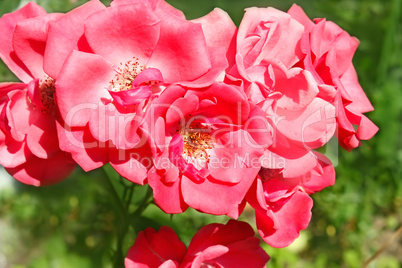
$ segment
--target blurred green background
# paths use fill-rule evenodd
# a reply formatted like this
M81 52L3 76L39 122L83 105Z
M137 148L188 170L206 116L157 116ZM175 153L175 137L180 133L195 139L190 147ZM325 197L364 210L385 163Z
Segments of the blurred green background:
M294 244L284 249L275 249L263 246L272 257L268 267L359 267L388 242L392 242L367 267L399 268L402 262L402 235L390 241L402 223L402 140L401 136L402 116L402 9L402 0L306 0L302 1L274 0L167 0L174 6L182 10L189 19L204 15L216 7L226 10L238 26L245 8L251 6L272 6L285 11L295 2L300 5L311 18L324 17L335 22L352 35L358 37L361 43L354 60L361 84L375 108L368 116L379 126L380 131L372 140L350 153L340 150L336 160L337 181L334 186L314 195L313 218L308 228ZM72 267L112 267L111 258L115 253L116 231L120 224L110 193L105 185L104 174L99 170L84 174L78 167L71 177L58 185L44 188L37 188L24 185L8 177L5 171L0 168L0 268L47 267L57 268ZM137 230L150 226L168 225L179 231L181 239L188 244L192 236L201 226L213 222L226 222L228 218L205 215L192 210L172 217L163 213L154 205L149 205L139 222L135 223ZM36 0L49 12L65 12L85 2L81 0ZM0 15L12 11L28 1L0 0ZM0 81L16 81L15 76L0 62ZM146 192L146 187L136 187L131 207L136 207ZM117 177L112 181L120 195L131 186ZM135 234L131 228L124 241L124 251L134 242ZM252 222L253 217L250 211L245 211L242 219Z

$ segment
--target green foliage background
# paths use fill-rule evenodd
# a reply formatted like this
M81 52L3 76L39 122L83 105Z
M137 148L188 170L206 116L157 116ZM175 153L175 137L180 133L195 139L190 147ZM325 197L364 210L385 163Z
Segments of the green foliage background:
M379 134L351 153L340 150L336 160L337 181L335 185L313 196L315 202L312 221L308 228L292 246L284 249L274 249L263 245L272 258L267 267L359 267L387 242L402 224L402 141L401 137L402 115L402 23L401 18L402 0L295 0L311 18L324 17L335 22L352 35L358 37L362 41L353 61L362 85L376 110L368 115L380 128ZM116 232L120 225L118 216L109 191L110 185L105 184L105 174L98 170L85 174L78 167L71 177L58 185L42 188L26 186L6 177L5 171L0 174L0 237L0 268L47 267L57 268L72 267L112 267L111 259L115 252ZM201 226L213 222L226 222L227 218L207 215L191 210L179 215L167 216L154 205L150 205L139 221L133 223L124 243L124 250L128 249L135 239L135 232L150 226L157 228L161 225L168 225L178 231L182 240L188 244L192 236ZM220 7L228 12L238 26L245 8L251 6L272 6L286 11L294 1L286 0L197 0L166 0L183 11L189 19L205 15L215 7ZM402 239L399 235L368 267L398 268L402 262ZM85 2L81 0L36 0L49 12L65 12ZM11 12L27 1L0 0L0 14ZM136 208L147 191L147 187L135 187L131 207ZM15 76L0 62L0 81L16 81ZM122 196L131 186L116 176L112 182ZM253 222L253 215L247 209L241 219Z

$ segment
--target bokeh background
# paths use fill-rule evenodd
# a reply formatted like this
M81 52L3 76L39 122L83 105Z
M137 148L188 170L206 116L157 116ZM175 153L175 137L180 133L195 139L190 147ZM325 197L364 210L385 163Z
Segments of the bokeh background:
M261 243L271 257L268 267L360 267L377 252L382 252L367 267L399 268L402 262L402 235L396 236L402 222L402 53L402 0L396 0L227 0L166 0L184 12L189 20L205 15L215 7L219 7L227 11L238 26L241 20L244 8L251 6L273 6L286 12L294 1L303 8L310 18L328 18L362 41L354 59L361 84L376 110L367 115L379 126L380 131L374 138L350 153L339 149L333 157L337 173L337 184L314 195L313 218L307 230L301 232L301 236L289 248L275 249ZM74 267L112 267L111 258L114 254L116 231L119 225L117 213L103 178L105 174L99 171L85 173L78 168L68 179L57 185L44 188L37 188L24 185L14 180L0 167L0 268L47 267L55 268ZM154 205L150 205L136 225L139 230L149 226L157 228L161 225L168 225L177 230L182 240L188 244L192 236L201 226L213 222L227 222L227 218L202 214L190 209L185 213L173 216L164 214ZM65 12L85 2L84 0L36 0L49 12ZM0 0L0 14L8 13L27 3L27 1ZM0 81L16 81L16 77L0 61ZM130 185L116 177L113 182L121 195ZM134 194L134 206L145 195L146 187L136 187ZM135 235L132 229L123 243L126 251L133 242ZM252 211L245 211L241 218L253 223ZM106 5L111 1L103 1Z

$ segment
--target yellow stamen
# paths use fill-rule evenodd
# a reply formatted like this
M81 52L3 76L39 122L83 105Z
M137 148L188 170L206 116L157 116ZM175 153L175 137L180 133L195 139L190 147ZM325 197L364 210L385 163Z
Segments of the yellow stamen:
M113 79L109 82L113 91L117 92L131 89L132 88L132 84L137 75L143 71L146 67L139 64L139 59L134 57L133 58L133 59L128 61L123 65L121 62L120 65L116 70L116 73Z

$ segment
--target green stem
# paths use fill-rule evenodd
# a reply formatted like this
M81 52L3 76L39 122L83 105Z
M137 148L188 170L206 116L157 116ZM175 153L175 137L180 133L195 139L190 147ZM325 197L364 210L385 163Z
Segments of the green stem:
M108 188L109 190L110 188L110 193L112 196L112 197L118 208L118 210L120 217L124 223L126 221L128 217L128 212L127 214L126 208L124 204L116 190L112 182L109 174L105 167L105 166L100 170L102 170L105 176L104 177L105 180L104 180Z
M130 188L127 201L126 203L127 207L127 211L128 210L133 196L136 184L135 186L134 182Z
M115 255L113 263L116 268L124 267L124 261L123 244L124 238L128 230L129 225L128 224L128 213L124 204L118 193L111 180L111 176L109 175L108 171L105 166L101 169L104 174L104 181L109 191L118 210L118 214L120 219L117 223L117 246Z
M146 193L142 201L134 212L129 215L130 221L131 222L135 222L136 218L138 218L148 206L149 205L153 202L152 195L152 191L151 187L148 186L147 192ZM136 226L132 226L135 231L137 231L135 227Z

